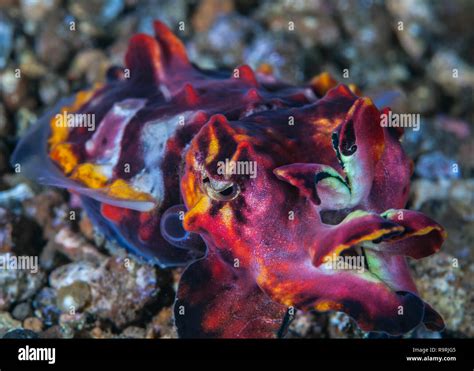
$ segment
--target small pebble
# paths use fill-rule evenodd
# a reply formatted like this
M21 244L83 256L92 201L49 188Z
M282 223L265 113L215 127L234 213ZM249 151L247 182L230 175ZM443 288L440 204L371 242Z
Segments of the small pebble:
M82 310L91 300L91 293L89 285L87 283L80 281L76 281L70 285L62 287L58 290L57 301L58 308L65 312L74 312Z
M33 331L39 333L37 332L41 332L43 329L43 323L40 318L34 317L28 317L30 318L26 318L23 322L23 327L24 329Z
M31 305L28 303L24 302L24 303L17 304L14 308L12 312L12 316L16 319L22 321L30 315L32 314Z
M10 313L6 312L0 312L0 336L13 329L16 329L21 328L21 322L16 320L12 317Z

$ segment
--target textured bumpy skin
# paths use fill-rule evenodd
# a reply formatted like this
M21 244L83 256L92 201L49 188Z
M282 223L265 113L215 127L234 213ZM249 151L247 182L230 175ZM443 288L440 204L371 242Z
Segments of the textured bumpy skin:
M403 209L408 198L411 163L400 146L401 130L381 127L379 108L353 86L338 85L328 74L319 75L305 86L295 87L276 80L267 67L255 72L245 65L227 73L202 71L190 64L183 45L162 23L155 22L156 38L142 34L132 37L126 57L126 69L111 70L110 81L62 102L41 120L19 144L12 160L27 174L42 183L66 188L80 195L94 223L111 239L150 262L162 267L187 266L180 281L175 308L175 318L180 337L273 337L282 335L288 306L303 310L342 311L354 318L362 330L402 334L423 323L430 329L442 330L444 321L418 294L406 263L406 257L420 259L438 251L446 235L442 227L421 213ZM95 120L95 128L60 126L56 121L58 113L90 114ZM365 270L329 269L326 258L352 256L365 258ZM224 174L218 170L221 161L257 165L253 176L236 172Z

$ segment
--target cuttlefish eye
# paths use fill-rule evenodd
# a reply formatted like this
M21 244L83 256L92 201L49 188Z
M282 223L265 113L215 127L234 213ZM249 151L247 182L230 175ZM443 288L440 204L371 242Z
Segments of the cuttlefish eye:
M189 250L194 250L198 252L201 252L205 250L205 245L201 238L198 234L189 232L184 229L182 221L186 209L184 205L174 205L165 211L162 216L160 222L160 228L163 238L172 245L178 248Z
M232 182L222 181L215 180L207 176L205 176L202 181L204 192L211 198L218 201L229 201L234 199L238 196L240 192L240 188L237 184Z

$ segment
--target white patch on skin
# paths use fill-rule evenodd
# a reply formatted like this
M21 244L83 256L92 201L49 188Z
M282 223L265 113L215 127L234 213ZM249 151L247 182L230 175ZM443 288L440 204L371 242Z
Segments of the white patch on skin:
M99 125L97 130L91 138L85 143L85 148L89 156L94 159L94 163L100 166L101 171L110 179L112 176L113 170L119 160L121 149L121 142L125 129L137 112L143 108L146 102L146 99L127 99L114 104L112 108L107 113ZM107 139L107 145L102 143L103 139Z
M192 115L193 111L186 111L174 116L161 118L157 120L148 122L143 127L140 140L145 165L143 170L131 179L131 185L139 191L151 194L160 204L163 199L165 191L164 178L161 165L164 157L167 143L170 138L174 137L177 130L181 127L180 123L184 117L185 121Z
M303 90L303 93L310 102L313 102L317 100L317 98L315 94L311 88L307 88Z

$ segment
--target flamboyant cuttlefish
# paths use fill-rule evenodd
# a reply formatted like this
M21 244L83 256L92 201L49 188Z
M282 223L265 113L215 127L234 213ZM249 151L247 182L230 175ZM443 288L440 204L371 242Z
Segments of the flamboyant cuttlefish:
M79 194L92 221L110 239L153 264L163 267L187 266L181 278L175 304L175 320L180 337L271 337L283 335L288 308L323 311L343 311L354 319L362 330L402 334L423 323L431 330L441 330L444 326L441 316L419 297L406 262L406 256L417 259L437 252L446 236L443 228L421 213L403 209L408 199L411 163L404 153L399 142L403 130L380 125L380 118L388 109L379 110L369 98L362 97L355 86L338 85L328 74L319 75L305 86L297 87L278 81L267 66L254 72L246 64L229 73L202 70L190 64L183 43L162 23L154 22L156 38L143 34L132 37L125 57L126 69L112 68L107 83L82 92L61 103L35 125L19 144L13 156L13 163L29 176L44 184L62 187ZM334 264L348 258L360 258L364 268Z

